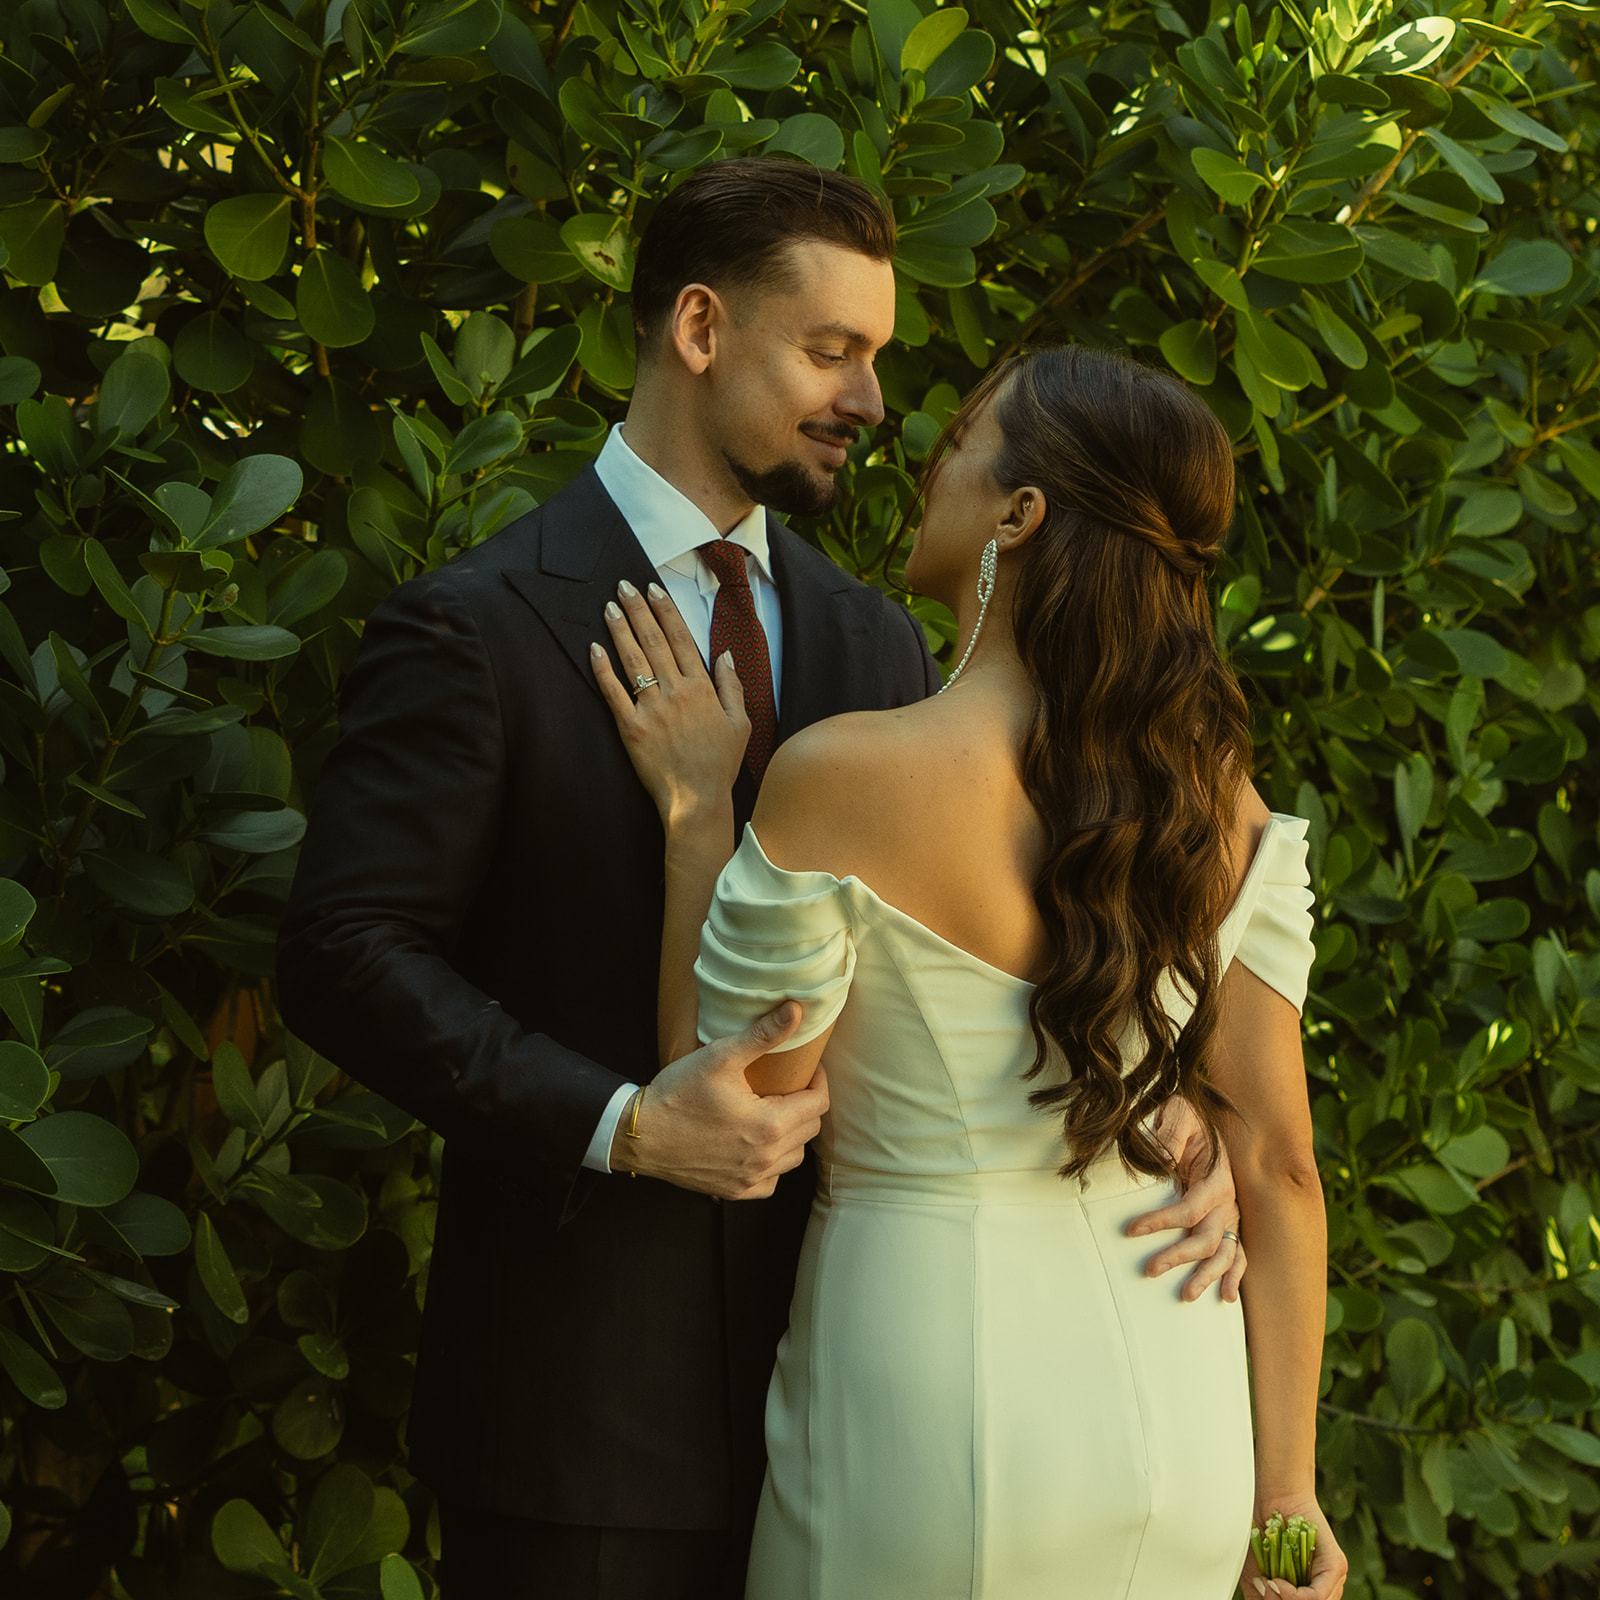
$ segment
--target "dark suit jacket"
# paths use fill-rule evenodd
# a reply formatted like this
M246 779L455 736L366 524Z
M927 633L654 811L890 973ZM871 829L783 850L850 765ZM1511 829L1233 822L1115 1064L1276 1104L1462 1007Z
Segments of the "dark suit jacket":
M708 1529L745 1521L760 1489L764 1393L787 1312L811 1188L809 1165L787 1176L772 1200L725 1205L666 1183L587 1171L580 1162L613 1091L656 1071L656 987L663 906L663 832L593 681L587 653L621 577L642 588L657 575L591 467L548 503L445 567L402 584L373 611L341 696L340 737L324 765L279 945L279 1002L288 1025L308 1043L444 1136L446 1161L408 1438L413 1471L451 1498L512 1515L588 1525ZM770 517L771 560L784 622L780 738L833 713L913 703L939 686L920 628L905 610L845 574ZM734 793L740 829L755 794L747 774Z

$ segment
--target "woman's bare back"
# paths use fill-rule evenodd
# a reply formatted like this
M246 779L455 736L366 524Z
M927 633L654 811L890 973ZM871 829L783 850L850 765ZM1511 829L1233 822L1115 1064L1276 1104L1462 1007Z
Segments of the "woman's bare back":
M754 821L764 848L777 866L857 877L885 901L984 962L1030 982L1039 979L1049 959L1047 934L1032 891L1047 848L1046 831L1023 786L1019 755L1026 732L1025 703L1009 684L973 682L950 694L896 710L844 714L811 726L783 745L768 772ZM1230 850L1235 883L1247 866L1271 812L1248 783L1243 787Z

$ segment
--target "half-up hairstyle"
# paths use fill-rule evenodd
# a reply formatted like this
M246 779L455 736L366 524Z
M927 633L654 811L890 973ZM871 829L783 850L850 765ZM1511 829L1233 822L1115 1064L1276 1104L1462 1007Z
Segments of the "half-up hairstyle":
M1113 352L1065 345L1029 352L997 367L965 404L950 430L991 401L1002 440L993 473L1003 492L1037 486L1048 503L1042 526L1018 552L1012 620L1016 648L1038 694L1021 764L1024 786L1047 831L1047 852L1033 892L1050 938L1050 963L1029 1004L1037 1051L1029 1080L1043 1073L1055 1045L1067 1075L1029 1095L1035 1106L1060 1110L1069 1151L1062 1175L1078 1176L1113 1143L1130 1169L1164 1177L1174 1165L1149 1128L1163 1101L1180 1092L1193 1104L1216 1152L1218 1120L1228 1104L1206 1079L1205 1061L1218 1024L1218 930L1233 891L1230 843L1239 786L1250 770L1249 718L1239 685L1217 648L1207 582L1233 518L1234 478L1230 440L1212 412L1178 379ZM1180 1028L1161 1004L1167 980L1195 1007Z

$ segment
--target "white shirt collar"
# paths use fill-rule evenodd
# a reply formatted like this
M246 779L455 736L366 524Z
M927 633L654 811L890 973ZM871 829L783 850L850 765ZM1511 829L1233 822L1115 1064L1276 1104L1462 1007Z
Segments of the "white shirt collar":
M620 424L613 427L594 465L603 487L625 517L650 562L659 570L669 566L709 578L704 565L695 555L697 547L718 537L718 530L700 508L632 451L625 441ZM764 578L772 581L765 507L757 506L726 537L752 555Z

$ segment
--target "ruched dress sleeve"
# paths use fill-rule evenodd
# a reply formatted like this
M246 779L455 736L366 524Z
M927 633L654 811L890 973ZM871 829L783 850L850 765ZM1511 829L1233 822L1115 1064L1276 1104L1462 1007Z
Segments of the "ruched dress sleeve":
M1218 937L1223 968L1235 958L1303 1012L1310 970L1316 954L1311 937L1313 926L1306 819L1274 812Z
M856 965L856 949L846 885L826 871L787 871L769 862L752 827L747 826L742 842L718 879L695 967L699 1004L699 1038L703 1042L733 1034L789 998L803 1007L802 1026L779 1050L791 1050L814 1040L835 1021L846 1000Z

